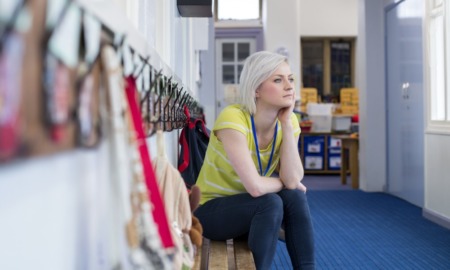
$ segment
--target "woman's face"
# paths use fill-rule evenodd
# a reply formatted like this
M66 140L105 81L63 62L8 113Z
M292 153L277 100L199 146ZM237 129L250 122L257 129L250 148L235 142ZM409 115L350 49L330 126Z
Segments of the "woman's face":
M294 101L294 82L293 75L289 66L287 63L282 63L278 68L268 79L264 81L256 91L256 96L258 104L260 102L277 107L282 108L291 106Z

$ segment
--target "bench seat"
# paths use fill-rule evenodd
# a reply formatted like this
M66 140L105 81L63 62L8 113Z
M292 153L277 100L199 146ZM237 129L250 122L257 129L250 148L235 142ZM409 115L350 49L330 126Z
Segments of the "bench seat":
M221 270L256 269L251 251L249 249L246 241L235 240L231 239L226 241L212 241L206 238L203 238L203 242L201 250L198 251L195 258L195 263L193 269L198 270L205 270L209 269L214 270Z

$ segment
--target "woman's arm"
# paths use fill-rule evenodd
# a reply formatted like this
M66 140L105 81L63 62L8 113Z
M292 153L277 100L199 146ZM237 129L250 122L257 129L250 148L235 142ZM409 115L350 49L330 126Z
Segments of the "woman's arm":
M303 165L302 165L297 147L298 137L293 135L292 124L290 124L290 127L282 125L283 134L282 143L280 151L280 169L279 174L281 180L288 189L294 189L299 187L299 182L303 179L304 173Z
M244 134L232 129L224 129L216 131L216 135L223 145L226 153L233 167L240 178L245 188L250 195L254 197L258 197L265 194L277 192L283 189L284 185L279 178L265 177L260 176L257 171L250 154Z
M294 135L293 124L292 126L291 116L293 112L294 104L294 99L291 105L292 106L281 109L278 114L278 118L281 124L283 134L281 147L280 152L280 167L279 174L281 180L288 189L294 189L298 188L302 190L303 185L299 185L304 175L304 170L300 158L297 145L299 137Z

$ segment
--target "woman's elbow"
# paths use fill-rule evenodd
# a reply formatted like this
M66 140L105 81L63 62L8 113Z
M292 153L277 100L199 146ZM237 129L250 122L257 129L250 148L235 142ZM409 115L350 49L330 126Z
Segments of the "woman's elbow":
M284 184L286 189L288 189L292 190L297 188L298 186L298 181L294 181L296 182L290 182L286 184L286 183Z
M260 186L256 185L251 185L253 186L247 186L245 187L247 191L251 196L255 198L263 195L265 193L261 190Z
M254 188L247 190L250 195L254 198L256 198L263 195L263 192L257 188Z
M295 189L298 187L298 183L302 180L304 175L303 173L298 173L300 174L293 175L290 177L288 178L280 178L283 179L283 183L286 189ZM281 175L279 176L281 177Z

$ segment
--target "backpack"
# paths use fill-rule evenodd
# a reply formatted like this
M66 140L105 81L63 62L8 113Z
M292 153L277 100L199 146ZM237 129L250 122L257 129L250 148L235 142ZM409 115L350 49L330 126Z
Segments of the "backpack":
M187 107L184 108L188 120L187 124L183 129L180 135L179 141L180 147L181 145L180 154L178 160L178 169L188 189L189 189L196 183L201 167L202 167L210 137L210 131L206 128L203 120L190 117Z

